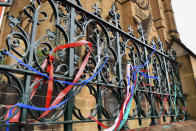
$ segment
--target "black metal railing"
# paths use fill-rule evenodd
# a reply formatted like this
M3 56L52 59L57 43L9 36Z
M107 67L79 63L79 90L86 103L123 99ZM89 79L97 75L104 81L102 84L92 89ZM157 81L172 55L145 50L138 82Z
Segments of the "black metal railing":
M143 72L148 76L155 76L160 78L158 80L148 79L144 77L140 76L139 81L138 88L134 97L135 107L133 107L128 119L129 120L137 119L140 125L142 124L142 119L151 119L151 125L155 125L163 114L164 121L169 117L172 122L187 118L186 105L183 94L179 73L179 65L176 59L176 55L175 51L164 51L163 43L159 40L153 40L148 44L142 26L138 27L139 38L135 37L131 25L128 32L123 31L120 25L120 16L117 12L114 4L109 12L108 21L104 20L101 16L101 10L96 4L93 6L94 12L89 12L83 8L79 0L50 0L46 1L34 0L28 6L24 5L24 10L20 9L20 16L13 16L9 13L8 18L9 22L2 26L10 25L11 33L7 36L7 40L3 42L5 50L39 71L47 75L47 73L41 66L49 53L53 49L57 46L78 41L82 39L90 41L93 45L90 58L80 81L84 80L93 75L96 66L105 55L109 55L109 59L104 67L96 77L85 86L96 103L90 110L90 115L96 116L99 121L113 121L118 114L125 97L126 75L126 65L131 64L134 66L143 65L154 49L153 46L156 45L156 50L143 70L150 70L150 72ZM29 119L38 119L42 112L24 108L16 107L11 116L6 119L5 117L9 110L5 105L13 105L18 102L33 106L43 107L45 101L47 81L43 78L34 98L30 99L33 83L36 79L37 73L27 68L12 58L3 54L4 48L2 50L0 70L1 74L1 97L5 94L10 101L4 101L5 97L1 99L0 126L8 126L5 122L9 119L10 121L20 110L20 118L19 122L9 124L9 126L19 126L22 129L29 125L52 124L64 124L66 130L72 130L72 123L95 122L85 115L77 105L75 100L77 96L61 106L57 109L53 109L51 113L37 122L32 123L28 123ZM86 54L89 50L88 46L87 47L75 48L65 49L54 54L55 60L53 63L54 67L54 79L69 81L73 81L74 77L80 66ZM53 100L57 95L66 85L54 81L54 87ZM13 3L18 0L12 0L5 2L0 2L0 6L10 5L11 9ZM75 85L73 89L69 94L70 95L80 87ZM64 121L56 121L63 116L64 116ZM168 97L166 107L163 100ZM78 120L72 120L73 116ZM78 94L82 93L78 91Z

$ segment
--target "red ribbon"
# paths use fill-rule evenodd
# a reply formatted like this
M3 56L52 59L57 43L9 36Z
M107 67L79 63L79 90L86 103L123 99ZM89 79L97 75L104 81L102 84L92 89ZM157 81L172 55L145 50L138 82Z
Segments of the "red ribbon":
M65 88L61 91L51 105L50 106L51 97L52 99L53 87L53 76L54 78L53 72L54 70L52 60L53 62L54 58L52 55L49 55L49 66L48 64L46 72L49 73L49 77L52 78L48 80L48 87L46 99L46 103L45 107L48 108L57 105L67 94L71 89L73 86L74 85L70 85ZM54 49L53 52L55 52L61 49L76 47L84 45L88 45L89 47L89 51L86 56L76 76L73 81L73 83L76 83L81 76L87 64L92 48L92 44L90 42L83 40L77 42L64 45L59 46ZM10 122L19 122L20 112L20 110L14 117L10 119ZM31 100L35 94L37 90L39 85L42 82L38 82L33 88L33 91L30 97ZM38 119L38 120L42 118L48 114L51 110L44 112ZM48 61L46 58L42 66L42 69L45 69L46 66ZM36 76L34 83L35 83L41 79L43 77L39 76ZM9 108L7 115L6 113L5 119L9 118L8 117L9 111L10 110ZM12 111L12 113L14 113L16 109L15 107ZM7 108L12 107L14 106L7 106Z
M162 114L160 118L161 121L161 117L162 118L165 111L165 108L167 100L169 95L167 95L164 101L164 109Z
M81 76L86 66L91 52L92 46L92 44L90 42L82 40L83 41L80 41L73 43L59 46L54 49L53 52L55 52L60 49L70 48L72 47L76 47L84 45L88 45L89 47L89 51L86 56L76 76L73 81L73 83L76 83ZM57 105L67 94L71 89L73 86L74 85L70 85L68 86L63 90L61 91L53 102L49 107L51 107ZM48 114L51 110L47 111L46 111L37 119L39 120ZM48 96L52 95L51 94L51 88L49 92L48 90ZM54 69L53 68L52 66L49 68L48 68L50 71ZM47 98L47 102L49 99L50 98ZM47 105L47 107L49 103L48 101ZM52 74L54 73L49 73Z
M19 122L20 112L20 110L14 117L9 120L9 122ZM33 88L33 91L30 97L30 101L32 99L37 90L40 83L39 81ZM41 69L45 69L45 68L47 64L47 59L45 59L45 60L41 67L43 68ZM40 76L36 76L35 81L34 80L33 85L35 83L43 77ZM3 118L6 119L7 119L9 114L10 109L8 109L8 111L5 117ZM6 108L11 108L14 106L12 105L6 105ZM16 111L16 107L12 110L11 114L12 114Z
M18 111L16 115L9 120L11 122L18 122L19 120L20 115L20 111ZM11 109L8 109L7 113L4 118L5 119L7 119L9 115L9 113ZM13 114L16 110L18 108L16 107L14 108L13 109L11 113ZM11 108L14 106L12 105L6 105L6 108Z
M36 92L40 83L39 81L33 88L33 91L30 97L30 99L32 99ZM44 62L41 67L42 67L43 71L44 70L47 64L48 60L46 59L45 58ZM40 76L36 76L34 83L35 83L43 77Z
M107 128L109 127L107 127L100 122L98 120L91 116L88 117L92 119L99 124L101 126L106 129Z
M119 126L122 119L123 119L123 114L124 116L123 111L123 109L124 105L128 105L127 104L131 98L133 96L130 95L128 99L130 99L126 101L126 98L121 109L119 119L117 124L115 128L115 131L117 130ZM135 88L137 83L137 78L135 81ZM136 74L136 79L137 77L137 72Z
M52 78L52 79L49 79L48 84L48 88L47 92L46 103L45 107L48 108L49 108L51 99L52 97L53 87L53 69L54 71L52 60L54 60L54 57L51 55L49 55L49 66L47 68L47 72L49 73L49 77Z

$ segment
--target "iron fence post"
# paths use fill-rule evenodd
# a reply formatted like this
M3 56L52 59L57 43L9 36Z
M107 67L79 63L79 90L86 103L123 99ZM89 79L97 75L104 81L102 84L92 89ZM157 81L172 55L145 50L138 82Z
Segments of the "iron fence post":
M69 41L70 39L69 43L71 43L75 42L74 36L75 30L75 23L76 15L75 8L73 7L71 7L70 13L69 34ZM73 80L74 70L74 48L69 48L69 55L68 59L69 71L69 78L72 78ZM72 115L74 104L74 100L72 99L70 100L69 100L67 104L67 108L65 114L65 120L72 120ZM68 124L64 125L64 130L67 131L72 131L72 124ZM68 94L69 97L73 92L73 89L72 88ZM75 0L69 0L70 2L74 4L75 2ZM73 81L72 79L71 81Z

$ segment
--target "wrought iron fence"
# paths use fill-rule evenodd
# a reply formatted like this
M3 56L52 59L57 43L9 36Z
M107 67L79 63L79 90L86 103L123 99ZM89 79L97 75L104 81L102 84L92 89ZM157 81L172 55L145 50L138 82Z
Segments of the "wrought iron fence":
M96 66L105 55L109 55L109 59L104 67L93 80L88 83L85 88L88 89L89 93L95 101L94 107L90 111L90 115L96 116L99 121L113 121L118 114L125 97L126 75L126 66L129 62L134 66L139 65L143 65L153 50L153 45L157 45L157 49L144 68L146 70L151 70L151 72L143 72L148 76L152 75L159 77L159 80L148 79L144 77L140 76L139 81L139 86L134 97L135 107L133 107L128 119L129 120L137 119L140 125L142 124L142 119L151 119L151 125L155 125L163 113L164 122L169 117L173 122L187 118L186 106L182 90L179 72L179 65L176 61L175 51L165 51L161 40L147 42L144 31L140 25L138 29L139 38L135 37L131 25L128 32L123 31L120 24L120 17L114 4L109 12L108 20L106 22L101 16L101 10L96 4L93 6L94 12L89 12L83 8L79 0L51 0L45 1L37 0L33 0L30 4L25 6L24 10L20 12L20 16L16 16L8 15L9 24L11 32L6 39L6 45L2 46L7 51L25 63L31 66L47 76L47 71L42 68L42 66L49 53L57 46L75 42L82 39L90 41L93 47L90 58L80 81L84 80L93 75ZM1 74L1 97L10 93L12 98L10 102L1 98L0 126L19 126L20 129L25 129L25 126L45 124L64 124L66 130L72 130L72 123L94 122L80 110L75 101L76 96L58 108L51 111L50 114L40 119L38 119L43 112L20 107L16 107L10 116L6 117L9 111L8 105L13 105L18 102L32 106L43 107L45 98L40 96L46 96L47 81L43 78L39 80L41 83L35 97L30 99L32 92L32 87L36 85L33 83L37 77L37 74L12 58L3 54L4 49L2 49L0 70ZM85 47L65 49L54 54L55 60L53 63L54 67L54 79L59 80L73 81L76 74L80 67L81 63L89 49L86 45ZM58 93L64 89L66 85L53 81L54 86L53 101ZM20 111L20 118L19 122L6 124L6 120L11 120ZM74 86L73 89L65 99L75 91L80 95L79 86ZM1 6L12 6L12 0L5 2L0 2ZM38 120L39 122L28 123L29 119ZM164 99L168 97L166 106L164 106ZM63 116L63 120L57 122ZM102 127L98 126L99 130ZM45 23L52 23L51 25ZM74 121L73 116L76 118Z

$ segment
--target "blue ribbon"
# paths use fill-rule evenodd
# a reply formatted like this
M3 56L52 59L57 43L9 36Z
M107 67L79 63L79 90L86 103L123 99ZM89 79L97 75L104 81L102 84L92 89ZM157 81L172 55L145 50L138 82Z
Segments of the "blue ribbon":
M10 53L6 51L4 53L10 56L23 65L35 72L41 76L42 76L48 79L52 79L53 81L65 84L74 85L84 84L80 87L80 90L90 81L100 72L106 63L108 59L107 55L106 54L106 59L104 63L97 72L93 74L93 76L85 80L78 83L74 83L66 81L56 80L53 79L46 75L42 73L30 66L24 63L24 62L17 58L13 55ZM59 107L65 103L73 97L75 96L75 94L74 92L71 96L62 102L54 106L47 108L40 108L33 106L27 105L22 103L18 103L13 106L9 112L8 118L10 116L11 116L12 111L14 107L21 107L30 109L40 111L46 111L54 109ZM149 59L153 54L155 52L156 46L154 46L154 49L150 56L144 64L145 65L139 65L135 67L133 67L133 69L137 69L142 68L148 63ZM144 77L158 79L158 77L151 76L147 76L143 73L138 70L137 70L133 73L132 78L133 76L135 80L136 79L135 76L137 71L139 71ZM131 96L133 96L134 92L135 83L132 88L133 89L131 93ZM131 106L131 103L130 102L132 102L130 98L129 103L129 104L125 105L127 106L127 105ZM6 127L6 131L9 131L9 127ZM7 122L6 120L6 124L9 124L9 119ZM120 129L119 127L118 129Z
M131 99L130 97L129 101L126 106L126 112L124 114L123 119L122 119L118 128L117 131L119 131L123 126L127 120L129 113L131 109L133 97L136 91L137 85L138 84L134 82L134 86L136 84L135 88L132 90L131 95ZM135 79L138 80L138 77Z
M23 65L27 67L33 71L37 73L42 76L47 77L45 78L52 79L54 81L67 84L76 85L83 84L80 88L80 90L90 81L100 72L108 60L108 56L106 54L106 59L103 64L96 73L93 74L93 76L81 82L77 83L73 83L65 81L55 80L44 74L43 74L32 67L26 64L19 59L14 56L8 52L3 52L6 54L10 56ZM9 112L8 119L11 115L12 111L14 107L21 107L34 110L41 111L48 111L59 107L65 103L73 97L75 96L75 94L74 92L71 96L62 102L54 106L47 108L41 108L33 106L27 105L22 103L18 103L13 106ZM6 127L6 131L9 131L9 127L10 126ZM9 124L9 120L5 122L7 123L5 124Z
M9 110L8 119L10 117L12 112L13 108ZM7 126L6 129L6 131L9 131L9 126ZM7 123L5 124L9 124L9 120L5 122Z
M35 69L27 64L24 63L24 62L17 58L15 56L8 52L3 52L6 54L10 56L23 65L35 72L41 76L42 76L48 79L52 79L53 81L58 82L64 84L73 85L77 85L85 83L85 82L90 80L96 76L98 74L96 73L92 76L89 78L78 83L74 83L66 81L56 80L55 80L44 74Z
M154 44L153 49L154 47L153 51L148 58L144 64L145 65L139 65L135 67L132 68L135 69L146 67L145 66L149 61L149 60L152 56L154 53L156 49L156 46Z
M28 105L20 103L18 103L11 108L18 106L19 107L21 107L26 108L39 111L46 111L54 109L59 107L65 103L69 100L74 96L75 96L75 94L74 92L71 96L62 102L54 106L47 108L40 108L33 106ZM96 75L100 72L106 63L108 59L106 55L106 60L102 66L100 68L95 74ZM85 82L80 88L80 90L90 81L94 78L90 78L92 79L87 79L89 80Z
M126 121L127 121L128 115L130 111L132 104L133 97L136 91L137 86L136 84L138 83L135 83L135 80L137 80L136 75L138 72L143 76L147 78L159 79L158 77L152 76L147 76L142 72L138 69L141 68L145 67L145 66L148 62L150 58L150 56L151 58L154 52L155 52L156 46L154 46L154 50L153 51L148 58L144 64L145 65L139 65L135 67L132 67L132 70L135 69L137 70L133 71L132 78L134 81L133 85L132 86L131 99L129 99L129 101L125 107L126 108L126 112L124 113L123 120L120 121L120 124L117 130L118 131L122 128ZM130 79L127 75L128 81L129 86L130 84L130 80L128 79Z

